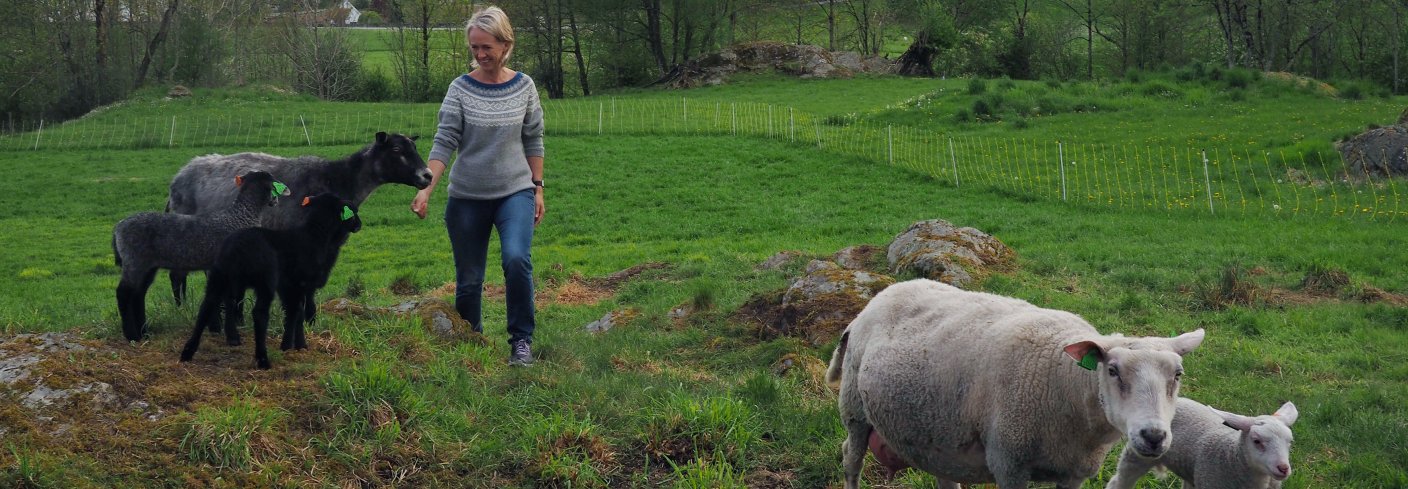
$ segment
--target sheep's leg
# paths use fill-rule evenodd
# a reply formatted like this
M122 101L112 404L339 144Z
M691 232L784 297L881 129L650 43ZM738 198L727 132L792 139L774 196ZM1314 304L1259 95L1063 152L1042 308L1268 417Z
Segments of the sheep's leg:
M174 301L177 306L181 305L187 296L186 291L186 278L187 272L182 270L169 270L169 277Z
M846 427L848 435L842 445L843 465L845 476L844 489L858 489L860 474L862 470L868 442L872 426L860 421L848 422Z
M273 299L273 291L263 288L256 288L256 300L252 312L254 329L255 355L256 366L260 369L270 369L271 365L268 357L266 345L267 332L271 306Z
M304 308L303 300L305 296L305 292L298 290L280 290L280 298L285 314L284 330L281 343L281 350L288 350L298 348L298 338L301 334L303 319L302 315Z
M316 318L317 310L317 304L315 300L315 290L310 290L307 295L305 302L305 324L312 324Z
M1134 454L1126 447L1118 463L1116 472L1107 484L1105 489L1130 489L1134 487L1138 480L1152 468L1152 465Z
M224 327L227 345L232 346L239 346L242 342L238 329L238 325L242 318L242 313L238 306L238 296L243 295L242 292L238 294L227 294L223 303L224 315ZM211 330L216 331L217 327L212 326Z
M223 294L218 282L211 282L207 284L206 293L201 303L194 329L183 349L180 358L181 362L190 361L198 349L203 333L206 329L208 323L220 321L220 307Z
M1008 452L999 445L988 445L986 461L989 469L992 473L999 489L1024 489L1028 487L1030 476L1028 469L1006 455Z
M124 336L128 341L139 341L141 332L140 326L137 319L134 314L132 299L134 286L125 280L120 281L116 291L116 298Z
M145 295L154 280L157 270L153 268L143 273L134 288L130 288L128 300L129 314L133 319L131 330L127 331L129 340L139 341L146 335L147 329L145 310Z

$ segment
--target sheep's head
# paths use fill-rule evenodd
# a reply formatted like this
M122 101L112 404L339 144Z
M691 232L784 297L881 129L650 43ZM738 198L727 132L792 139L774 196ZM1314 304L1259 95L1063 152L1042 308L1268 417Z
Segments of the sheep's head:
M271 206L276 205L279 197L291 195L290 191L286 185L274 179L272 175L263 171L251 171L235 177L235 185L243 192L262 192L267 199L266 205Z
M1224 424L1241 432L1240 437L1241 451L1247 464L1255 470L1265 473L1277 480L1283 480L1291 474L1289 455L1293 439L1293 434L1290 427L1297 420L1298 412L1293 403L1286 402L1274 414L1250 417L1213 409L1224 420Z
M399 134L389 134L385 132L377 132L375 141L364 151L373 166L378 178L385 182L406 184L422 189L430 185L432 176L423 159L417 150L415 142L418 136L409 137Z
M1129 440L1129 446L1140 456L1152 459L1162 456L1170 446L1172 439L1170 427L1183 371L1182 356L1197 347L1204 339L1204 331L1200 329L1174 338L1103 336L1067 345L1063 351L1098 376L1099 394L1106 419Z
M357 232L361 229L361 221L355 205L329 194L321 194L313 196L306 196L300 206L310 209L310 222L329 223L337 223L334 228L338 233L344 235Z

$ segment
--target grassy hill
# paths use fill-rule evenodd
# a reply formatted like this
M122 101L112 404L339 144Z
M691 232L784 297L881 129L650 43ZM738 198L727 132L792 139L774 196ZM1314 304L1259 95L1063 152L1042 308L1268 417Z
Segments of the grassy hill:
M0 204L9 211L0 214L0 322L6 334L69 331L88 348L41 361L38 374L56 387L110 384L118 408L81 399L59 411L0 406L0 485L26 487L188 486L713 487L840 487L840 428L833 395L818 378L832 347L765 335L735 313L747 302L785 288L802 263L773 272L756 266L781 250L823 258L851 244L884 245L913 221L940 218L992 234L1017 251L1017 270L988 278L976 288L1082 314L1101 331L1164 335L1204 327L1209 339L1187 358L1184 394L1227 410L1260 415L1291 399L1300 407L1289 488L1408 486L1408 390L1408 312L1403 223L1315 217L1220 216L1062 203L969 185L961 188L867 157L778 140L720 134L550 134L547 215L535 238L534 260L539 289L538 366L507 369L502 300L486 302L487 339L437 336L415 317L323 315L311 329L310 351L272 354L274 370L254 371L249 349L207 341L193 363L175 362L194 318L195 305L173 306L163 276L147 295L153 338L137 345L122 342L112 295L117 279L109 242L111 226L129 213L161 209L170 177L191 155L249 150L334 157L354 152L376 128L429 135L433 105L329 104L265 91L200 91L190 99L168 101L152 94L50 130L58 142L38 152L0 143ZM1121 85L1050 85L991 81L980 91L968 80L789 81L763 77L684 93L644 91L576 101L583 108L618 101L676 100L773 103L855 124L893 124L962 136L1052 138L1096 144L1199 145L1215 140L1250 149L1325 151L1332 138L1396 118L1404 99L1347 99L1256 81L1239 88L1208 82L1161 81L1182 96L1143 93L1153 80ZM441 216L443 188L424 222L409 213L410 188L379 189L361 210L366 228L352 237L320 301L342 296L372 308L440 295L453 273ZM1102 108L1021 114L1018 109L1043 96ZM872 487L933 487L913 472L886 484L867 471ZM583 325L618 311L621 325L601 335L586 332ZM974 118L974 103L1004 93L996 118ZM1346 277L1336 289L1312 289L1302 282L1324 276ZM299 115L315 137L282 132ZM138 144L86 145L93 137ZM1178 487L1147 477L1141 487ZM337 135L319 140L319 128L338 127ZM1113 464L1087 486L1101 488ZM503 283L492 265L488 283ZM204 280L191 278L198 297Z

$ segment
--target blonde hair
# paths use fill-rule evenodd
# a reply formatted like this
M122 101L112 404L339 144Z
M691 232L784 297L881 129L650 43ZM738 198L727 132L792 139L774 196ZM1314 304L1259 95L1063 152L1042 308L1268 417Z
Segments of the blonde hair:
M477 28L495 37L498 41L506 44L507 48L502 61L506 63L512 54L514 45L514 35L512 26L505 12L497 6L490 6L475 11L471 16L465 27L465 37L467 47L470 42L469 37L471 29ZM473 56L470 60L473 64Z

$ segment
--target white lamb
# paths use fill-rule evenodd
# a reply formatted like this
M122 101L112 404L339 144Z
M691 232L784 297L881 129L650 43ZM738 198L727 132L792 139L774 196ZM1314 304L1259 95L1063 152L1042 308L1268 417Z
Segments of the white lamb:
M1274 414L1251 417L1221 411L1186 398L1179 398L1175 406L1176 411L1172 426L1174 440L1169 450L1157 461L1143 458L1127 449L1123 452L1115 475L1106 488L1131 489L1140 477L1154 467L1165 467L1183 480L1185 489L1230 489L1235 488L1278 489L1291 471L1289 454L1294 435L1290 427L1297 419L1299 413L1293 403L1286 402Z
M923 279L894 284L876 296L848 327L831 360L827 381L840 383L839 411L848 434L843 450L846 489L856 489L868 443L888 469L914 467L939 477L940 488L957 488L957 483L996 482L1001 489L1025 488L1031 481L1053 481L1061 489L1075 489L1099 470L1109 450L1124 435L1134 449L1151 458L1162 455L1170 443L1168 434L1182 369L1182 356L1203 342L1202 329L1173 338L1131 337L1101 334L1079 317L1068 312L1039 308L1021 300L970 291Z

